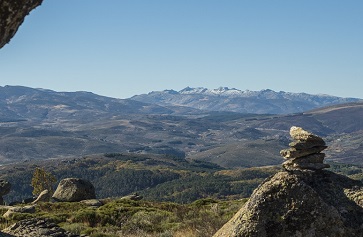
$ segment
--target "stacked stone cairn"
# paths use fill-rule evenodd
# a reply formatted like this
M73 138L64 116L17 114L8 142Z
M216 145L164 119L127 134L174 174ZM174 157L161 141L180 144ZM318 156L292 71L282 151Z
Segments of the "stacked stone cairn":
M325 157L325 154L320 152L327 148L326 144L322 138L318 136L306 131L299 127L293 126L290 130L290 135L294 141L289 144L290 148L288 149L281 150L280 153L286 160L282 165L286 170L319 170L330 167L328 164L324 164L323 161Z

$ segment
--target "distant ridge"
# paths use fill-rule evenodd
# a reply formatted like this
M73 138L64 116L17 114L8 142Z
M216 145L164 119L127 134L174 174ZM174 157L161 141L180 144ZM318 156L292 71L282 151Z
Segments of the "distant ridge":
M323 94L315 95L304 93L294 93L281 91L277 92L269 89L258 91L253 91L247 90L243 91L235 88L221 87L214 89L209 89L202 87L193 88L187 87L179 91L172 90L154 91L147 94L136 95L130 98L137 101L154 104L162 106L183 106L210 111L227 111L243 113L268 114L278 114L297 113L321 107L333 105L360 101L362 99L356 98L345 98Z
M345 163L362 164L363 145L363 101L335 105L297 113L276 115L235 113L231 112L199 110L182 104L187 104L188 100L180 101L181 106L149 104L129 99L116 99L97 95L90 92L61 92L17 86L0 87L0 164L16 162L22 160L74 157L98 153L126 152L148 154L165 154L180 158L184 157L204 161L210 161L224 167L247 167L276 164L281 162L281 158L276 149L288 142L285 135L291 126L305 127L318 135L326 137L332 149L326 151L328 159ZM158 93L166 100L176 100L172 95L198 103L196 97L209 102L214 100L216 105L226 103L218 109L227 110L249 105L249 111L275 109L280 107L273 107L273 103L293 103L285 100L252 98L242 99L238 96L234 99L229 96L192 94L186 95L176 91L171 90ZM238 90L222 88L212 93L239 93ZM188 88L182 93L192 93L193 88ZM197 89L203 93L211 93L203 89ZM304 102L299 101L294 103L301 106ZM271 94L280 93L271 91L264 91ZM336 97L336 102L343 101ZM232 101L228 105L225 101Z

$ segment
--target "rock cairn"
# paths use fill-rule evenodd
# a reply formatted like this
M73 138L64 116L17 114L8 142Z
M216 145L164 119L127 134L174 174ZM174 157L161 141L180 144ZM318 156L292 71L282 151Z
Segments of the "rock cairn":
M280 153L286 160L282 165L286 170L302 170L306 169L311 170L319 170L330 167L328 164L324 164L323 161L325 157L325 154L320 152L327 148L326 144L322 138L318 136L306 131L299 127L293 126L290 130L290 135L294 141L289 144L290 148L288 149L281 150Z

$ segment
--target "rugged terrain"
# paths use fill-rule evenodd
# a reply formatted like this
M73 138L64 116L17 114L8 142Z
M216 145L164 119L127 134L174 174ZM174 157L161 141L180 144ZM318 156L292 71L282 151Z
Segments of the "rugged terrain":
M313 95L305 93L293 93L281 91L277 92L268 89L259 91L251 91L247 90L243 91L233 88L221 87L216 89L198 88L193 88L187 87L180 91L169 90L159 91L154 91L147 94L135 95L130 99L165 106L184 106L209 111L226 111L242 113L269 114L286 114L302 112L316 108L332 105L360 101L356 98L343 98L327 95Z
M363 110L363 102L358 102L332 106L296 114L278 115L245 114L219 111L209 112L186 107L174 106L167 107L130 100L123 100L100 96L87 92L74 92L70 93L22 87L6 86L0 88L0 160L2 164L35 159L71 158L98 153L126 153L164 154L213 162L225 167L248 167L279 164L279 154L274 151L288 143L288 129L294 125L300 126L324 137L330 147L327 153L328 159L340 162L356 164L363 164L362 155L363 126L362 122Z
M306 171L286 172L279 172L256 189L250 199L242 209L221 229L213 236L218 237L222 237L226 236L235 237L250 237L254 236L258 237L275 236L285 237L292 236L296 237L301 236L311 237L318 236L362 236L363 210L363 186L362 182L356 181L340 175L327 171L318 172Z
M280 237L299 237L332 236L336 237L351 236L363 236L363 183L323 169L330 167L323 162L325 155L322 151L327 148L325 141L320 137L293 125L290 130L290 134L293 141L289 144L290 148L281 150L280 154L285 158L283 165L284 170L265 180L253 193L248 201L236 214L230 221L228 221L213 237L265 237L269 236Z

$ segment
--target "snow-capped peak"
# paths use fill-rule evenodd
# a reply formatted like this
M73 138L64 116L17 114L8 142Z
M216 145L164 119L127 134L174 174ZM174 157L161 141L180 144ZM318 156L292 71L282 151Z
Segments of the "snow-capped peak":
M211 95L230 96L244 96L253 94L254 92L248 90L244 91L242 91L238 89L235 88L221 87L214 89L209 89L202 87L193 88L189 87L187 87L179 91L180 94L200 94Z

